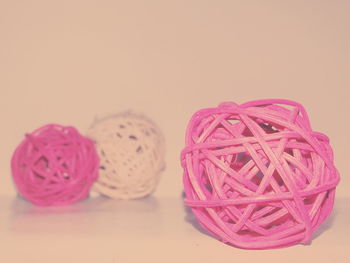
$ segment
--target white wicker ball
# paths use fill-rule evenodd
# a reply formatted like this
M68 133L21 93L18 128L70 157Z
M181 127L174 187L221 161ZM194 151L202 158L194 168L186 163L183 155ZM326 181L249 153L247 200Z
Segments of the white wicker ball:
M94 185L93 189L105 196L121 199L129 199L140 198L150 194L155 190L160 178L160 174L165 166L165 143L163 135L155 123L144 116L129 112L119 114L110 116L96 120L88 130L88 136L96 143L96 149L100 158L100 163L99 178Z

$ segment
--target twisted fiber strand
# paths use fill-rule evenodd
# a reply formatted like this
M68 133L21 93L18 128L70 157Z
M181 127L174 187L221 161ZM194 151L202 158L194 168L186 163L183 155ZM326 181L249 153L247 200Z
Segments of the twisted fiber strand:
M339 180L339 175L333 164L333 156L328 137L318 132L313 132L305 109L300 104L287 100L262 100L245 103L239 106L233 103L223 103L218 108L201 110L192 117L186 133L186 146L181 155L182 165L184 169L184 185L187 198L186 203L190 206L204 228L224 241L236 246L246 248L272 248L310 242L313 232L328 216L332 209L336 185Z
M88 134L94 140L101 159L100 174L98 181L94 184L94 189L104 195L115 198L122 199L129 199L143 197L153 192L158 184L161 172L164 168L164 139L158 127L150 120L144 116L129 112L108 116L95 122L89 130Z
M27 136L16 149L11 160L12 175L17 188L20 194L28 200L37 205L43 206L52 205L66 205L77 201L87 197L92 183L97 179L98 163L98 157L95 151L93 142L87 138L81 136L75 128L71 127L66 127L55 124L50 124L37 129Z

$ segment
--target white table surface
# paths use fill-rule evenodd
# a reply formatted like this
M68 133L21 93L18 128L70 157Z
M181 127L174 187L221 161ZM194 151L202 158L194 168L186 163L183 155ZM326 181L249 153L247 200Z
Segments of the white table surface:
M315 234L311 245L297 245L287 248L271 250L243 250L226 245L207 235L197 225L193 215L183 205L181 195L177 197L160 198L152 197L131 201L121 201L98 197L91 198L67 207L50 207L46 208L36 207L17 197L0 197L0 204L1 248L0 262L7 262L118 262L285 262L350 262L349 250L350 246L350 199L337 199L333 214Z

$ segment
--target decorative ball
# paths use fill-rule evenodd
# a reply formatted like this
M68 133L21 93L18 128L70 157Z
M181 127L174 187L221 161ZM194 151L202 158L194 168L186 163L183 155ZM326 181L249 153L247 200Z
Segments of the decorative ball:
M222 103L219 107L200 110L194 114L188 125L186 136L186 145L181 155L181 160L184 170L183 179L187 205L191 207L201 226L218 239L233 246L250 249L262 249L284 247L299 243L305 244L311 242L312 234L332 212L336 186L339 181L339 175L333 163L333 153L326 135L312 130L305 109L298 103L286 100L257 100L238 105L232 102Z
M55 124L50 124L40 128L27 135L16 149L12 157L11 165L13 178L20 195L34 204L39 206L60 205L67 205L86 198L93 183L97 178L98 174L99 160L92 141L84 137L73 127L67 127Z
M103 195L114 198L121 199L129 199L140 198L150 194L155 190L160 178L160 174L165 166L164 158L165 150L165 145L163 135L157 126L150 120L144 116L135 114L130 112L126 112L96 120L88 131L88 135L95 141L96 147L101 161L99 173L99 178L95 184L94 189Z

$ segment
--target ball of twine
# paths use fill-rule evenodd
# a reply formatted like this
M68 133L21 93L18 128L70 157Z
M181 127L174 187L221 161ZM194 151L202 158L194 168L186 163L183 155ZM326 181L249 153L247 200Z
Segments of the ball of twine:
M163 135L155 123L144 116L129 112L119 114L110 116L95 121L87 133L94 141L101 161L98 181L94 184L94 189L98 192L106 196L119 199L131 199L143 197L153 192L158 184L161 172L164 168L165 164L164 160L165 146Z
M252 249L260 249L284 247L299 243L310 243L312 234L329 215L332 211L336 186L339 181L339 175L333 163L333 154L327 136L312 130L305 109L298 103L286 100L259 100L238 105L232 102L222 103L219 107L201 110L194 114L188 125L186 136L186 146L181 155L181 160L184 171L183 179L186 196L186 204L191 207L201 226L222 241L237 247Z
M67 127L55 124L49 124L38 129L27 135L16 149L11 160L12 175L16 186L21 196L33 203L40 206L59 205L67 205L86 198L93 183L97 179L99 163L98 156L95 150L93 142L89 139L84 137L73 127Z

